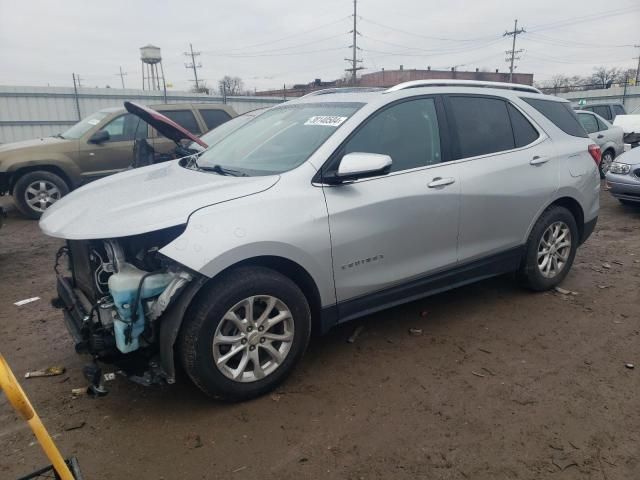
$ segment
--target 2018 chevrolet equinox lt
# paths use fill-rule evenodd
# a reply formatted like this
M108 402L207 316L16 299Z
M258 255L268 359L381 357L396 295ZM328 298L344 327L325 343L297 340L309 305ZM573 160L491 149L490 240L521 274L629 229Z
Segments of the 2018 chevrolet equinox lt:
M522 283L536 292L553 288L567 276L578 247L594 230L599 208L599 148L591 142L567 101L541 94L537 89L521 85L455 81L420 81L401 84L386 90L356 89L320 91L267 110L201 154L130 171L90 183L58 201L44 215L39 224L46 234L67 240L56 259L58 299L78 352L90 353L95 360L114 364L139 383L174 382L178 361L194 383L208 395L227 400L243 400L263 394L281 383L303 356L312 331L323 332L340 323L434 293L507 272L515 272Z

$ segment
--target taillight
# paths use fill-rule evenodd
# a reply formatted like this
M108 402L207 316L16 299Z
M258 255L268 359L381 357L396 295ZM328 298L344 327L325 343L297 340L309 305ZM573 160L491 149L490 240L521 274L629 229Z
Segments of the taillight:
M599 146L595 144L592 144L588 146L588 151L591 156L595 162L597 166L599 166L601 161L601 150Z

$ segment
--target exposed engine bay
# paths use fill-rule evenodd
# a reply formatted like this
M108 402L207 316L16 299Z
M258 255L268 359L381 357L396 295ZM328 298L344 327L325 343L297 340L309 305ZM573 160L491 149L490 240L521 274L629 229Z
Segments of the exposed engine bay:
M159 250L178 236L185 230L183 225L145 234L116 239L100 240L68 240L67 245L61 248L56 257L55 270L57 274L59 299L55 300L55 306L65 309L65 319L74 337L77 353L89 353L97 360L113 364L131 378L145 384L173 381L173 371L168 373L162 369L159 354L159 341L160 323L162 315L197 275L160 254ZM68 259L68 273L63 272L61 261L65 255Z

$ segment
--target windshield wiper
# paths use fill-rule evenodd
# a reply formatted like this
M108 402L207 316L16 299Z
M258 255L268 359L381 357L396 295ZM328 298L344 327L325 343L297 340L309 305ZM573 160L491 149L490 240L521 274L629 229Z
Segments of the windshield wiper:
M53 135L54 138L58 138L65 139L65 138L62 134L58 133L59 134Z
M227 168L221 166L217 164L213 166L202 166L196 164L197 168L203 171L208 171L216 173L220 175L227 176L246 177L249 175L240 171Z

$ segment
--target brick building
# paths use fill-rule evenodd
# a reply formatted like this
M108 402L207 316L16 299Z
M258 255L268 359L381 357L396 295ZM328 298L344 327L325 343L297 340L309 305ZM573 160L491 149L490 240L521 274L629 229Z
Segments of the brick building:
M471 80L489 81L498 82L509 82L509 73L496 70L488 72L477 69L473 71L441 70L431 70L429 66L426 70L410 69L405 69L401 65L398 70L388 70L382 69L381 71L363 74L359 80L359 86L370 87L390 87L404 82L416 80L437 80L448 79ZM525 73L513 73L513 83L529 85L533 85L533 74Z
M415 80L436 80L451 79L502 82L509 82L509 73L496 70L488 72L477 69L473 71L443 70L431 70L430 66L426 70L410 69L404 69L402 64L398 70L383 70L376 72L362 74L358 81L358 86L367 87L390 87L400 83ZM256 91L254 95L287 98L299 97L316 90L333 87L350 86L342 80L326 81L316 80L307 84L297 84L291 88L274 90ZM526 85L533 85L533 73L513 73L513 82Z

